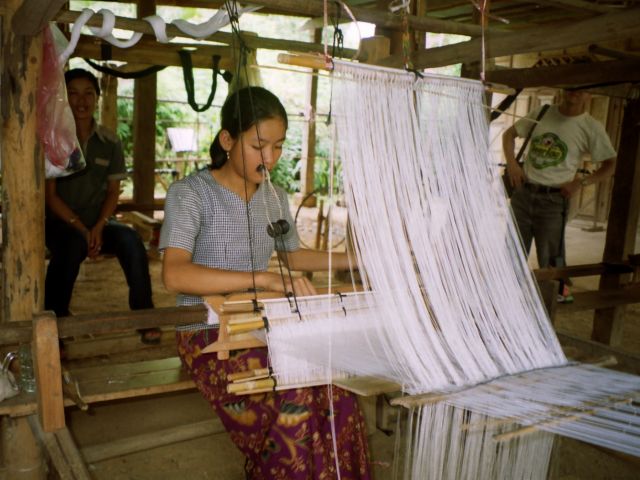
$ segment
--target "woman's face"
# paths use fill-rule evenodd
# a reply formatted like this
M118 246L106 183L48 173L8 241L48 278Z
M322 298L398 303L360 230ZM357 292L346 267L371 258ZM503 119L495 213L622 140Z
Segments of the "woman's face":
M258 184L262 182L264 177L262 169L263 164L270 171L274 168L281 155L283 146L286 136L286 129L283 120L279 118L272 118L258 122L240 135L238 139L233 139L226 130L221 137L222 146L229 152L229 165L237 175L251 183Z
M92 119L97 106L97 101L98 97L95 89L91 81L86 78L77 78L67 83L67 91L68 99L75 121Z

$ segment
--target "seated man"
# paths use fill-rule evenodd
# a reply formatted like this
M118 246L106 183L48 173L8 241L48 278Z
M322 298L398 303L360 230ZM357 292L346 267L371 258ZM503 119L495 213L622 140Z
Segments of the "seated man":
M54 311L58 317L70 315L69 306L75 281L82 261L87 257L92 258L102 252L117 255L129 287L129 305L131 309L153 308L152 293L146 250L140 237L133 229L118 223L111 218L116 208L120 191L120 181L126 176L123 151L119 140L114 133L97 124L93 118L100 92L98 81L92 73L82 69L72 69L65 74L69 103L75 120L77 136L86 160L86 169L69 176L46 181L45 197L47 210L45 227L46 243L51 255L45 283L45 308ZM141 330L141 338L144 343L158 343L160 339L160 329Z

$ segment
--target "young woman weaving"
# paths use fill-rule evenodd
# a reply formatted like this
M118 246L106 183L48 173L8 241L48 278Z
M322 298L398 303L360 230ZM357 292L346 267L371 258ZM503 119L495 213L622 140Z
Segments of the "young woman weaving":
M209 170L201 171L173 184L167 193L160 247L164 252L163 279L168 290L178 292L178 305L202 304L202 296L258 289L303 295L315 294L315 290L306 278L293 278L266 271L274 248L282 260L291 270L327 270L328 254L301 249L285 192L265 181L281 154L287 128L287 116L282 104L271 92L259 87L247 87L231 95L224 104L221 114L221 129L210 148L212 163ZM178 329L177 336L179 354L199 389L212 406L230 434L233 441L246 457L245 467L248 479L305 479L338 478L337 467L342 479L370 479L365 428L355 396L336 387L332 387L332 399L326 386L305 388L241 397L226 393L227 374L267 367L267 352L265 348L234 351L229 360L218 360L215 354L200 354L202 348L218 339L218 326L205 324ZM332 262L336 269L348 269L347 254L333 254ZM333 420L329 414L331 400L333 404ZM334 456L334 440L337 447L337 463ZM332 434L332 420L335 425L335 440Z

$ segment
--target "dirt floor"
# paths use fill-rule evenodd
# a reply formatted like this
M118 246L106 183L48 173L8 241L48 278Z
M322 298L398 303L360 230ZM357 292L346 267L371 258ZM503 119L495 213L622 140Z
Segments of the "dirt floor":
M141 435L165 435L168 429L213 419L209 406L197 393L188 392L141 400L116 402L92 407L89 414L76 410L68 410L68 421L73 434L82 450ZM139 479L222 479L226 480L243 479L243 460L225 433L217 433L190 440L91 463L90 470L93 477L98 480ZM640 478L640 464L637 459L630 459L571 440L557 438L549 478L566 479L625 479ZM124 310L127 306L127 291L124 278L115 259L86 263L76 286L71 309L75 314ZM604 232L587 232L588 224L573 220L567 231L568 264L582 264L600 261L604 242ZM370 428L371 455L374 465L375 479L392 479L395 435L375 428L375 404L364 402ZM591 327L591 312L564 316L560 310L556 324L559 330L588 340ZM640 355L640 308L633 306L627 312L622 350ZM150 264L156 307L174 306L174 296L165 291L160 280L161 262L153 259ZM114 357L138 358L145 350L133 333L112 346ZM314 245L316 212L304 209L301 215L300 228L307 244ZM156 347L155 352L163 351L168 356L175 356L172 333L168 328L163 334L162 347ZM574 279L573 291L593 289L597 280L593 278ZM71 356L81 354L83 341L91 342L96 339L79 339L78 345L71 346ZM385 427L393 431L395 427L392 415ZM333 240L339 242L342 232L337 228Z

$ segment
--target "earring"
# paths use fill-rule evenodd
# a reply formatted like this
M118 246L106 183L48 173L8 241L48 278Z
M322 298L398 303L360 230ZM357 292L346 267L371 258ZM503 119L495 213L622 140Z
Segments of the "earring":
M230 152L228 151L226 151L226 159L229 160L230 158Z

